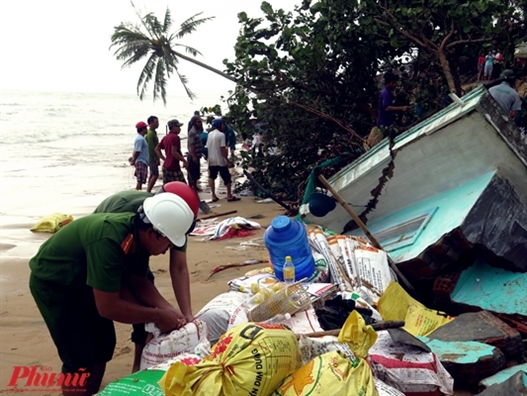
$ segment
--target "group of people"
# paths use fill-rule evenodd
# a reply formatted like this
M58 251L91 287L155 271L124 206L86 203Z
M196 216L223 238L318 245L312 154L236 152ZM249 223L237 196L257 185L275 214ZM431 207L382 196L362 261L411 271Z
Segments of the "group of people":
M136 190L142 190L142 185L146 183L148 177L147 192L151 192L159 176L159 172L160 160L163 159L163 184L174 181L187 182L183 174L180 162L186 169L189 166L181 151L181 141L179 136L182 124L176 119L170 120L167 124L168 132L160 141L156 131L159 126L159 119L155 116L150 116L147 123L141 121L136 124L137 135L134 144L134 150L129 163L135 167L136 186Z
M391 72L387 72L384 76L384 87L379 97L378 104L378 114L376 124L368 136L367 143L371 147L381 141L383 137L395 133L394 129L396 118L396 114L404 114L410 109L410 105L395 105L395 92L399 78L397 75ZM522 100L515 88L515 83L516 77L514 71L510 69L505 69L499 74L500 84L494 86L488 89L490 94L503 109L512 121L513 119L519 127L524 131L527 123L525 115L526 111L522 106ZM501 69L501 64L503 60L503 55L499 52L490 52L486 59L490 62L485 64L485 58L482 64L480 56L480 66L483 65L480 70L487 80L492 75L493 67L493 62L498 62ZM527 103L527 97L523 100Z
M151 192L159 176L160 160L163 160L162 171L163 184L176 181L187 183L181 167L187 168L188 183L193 190L198 193L202 191L198 184L201 174L201 158L204 157L208 161L209 181L213 202L219 201L215 188L215 181L219 174L222 178L227 189L227 201L231 202L240 200L232 194L232 179L228 169L234 165L228 155L230 149L231 159L234 155L236 140L236 134L230 125L222 118L215 119L208 133L204 130L202 117L196 111L188 124L187 153L185 157L181 150L181 143L180 134L183 124L176 119L170 120L167 124L168 132L160 141L156 131L159 126L159 119L155 116L150 116L147 123L141 121L136 124L137 136L134 142L133 154L130 160L131 165L135 166L136 190L142 190L142 185L146 183L148 177L147 192Z
M499 76L501 73L502 66L504 59L504 57L500 50L491 50L485 56L483 52L481 52L478 58L478 80L489 80L493 79L493 76Z

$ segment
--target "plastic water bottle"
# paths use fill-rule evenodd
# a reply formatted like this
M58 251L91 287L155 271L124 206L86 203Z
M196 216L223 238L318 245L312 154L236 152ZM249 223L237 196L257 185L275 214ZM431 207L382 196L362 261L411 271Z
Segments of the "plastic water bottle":
M284 280L283 275L283 267L286 255L291 257L295 267L295 276L297 280L311 277L315 270L315 263L304 224L298 221L282 215L274 218L264 234L264 242L268 250L271 263L275 272L276 277L280 280Z
M294 283L295 281L295 267L292 261L291 256L287 256L286 255L285 260L283 267L283 274L284 282L288 284Z

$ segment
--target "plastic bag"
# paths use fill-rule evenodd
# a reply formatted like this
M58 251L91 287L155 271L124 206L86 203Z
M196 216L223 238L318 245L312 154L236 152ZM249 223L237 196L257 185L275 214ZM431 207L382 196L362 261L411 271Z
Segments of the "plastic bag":
M35 232L39 232L54 233L66 225L70 223L74 220L73 216L60 213L53 213L43 218L34 225L29 231Z
M159 383L166 395L181 396L224 396L243 394L257 396L268 396L281 384L284 379L300 367L301 359L298 342L293 332L282 325L247 323L238 326L224 334L213 348L211 354L204 358L202 362L190 367L178 362L170 367Z
M384 320L404 320L405 324L404 329L413 335L418 336L425 336L429 334L439 327L453 320L454 318L438 311L429 309L419 302L414 299L397 283L392 281L381 297L378 304L378 308Z

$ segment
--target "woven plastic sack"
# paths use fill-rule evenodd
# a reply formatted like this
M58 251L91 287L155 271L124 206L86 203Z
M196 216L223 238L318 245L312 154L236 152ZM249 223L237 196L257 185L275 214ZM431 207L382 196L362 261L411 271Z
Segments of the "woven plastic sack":
M238 395L269 396L281 384L284 379L300 367L301 359L298 342L293 332L282 325L247 323L236 327L224 334L213 348L211 354L206 357L199 363L190 367L178 362L170 367L159 383L167 396L227 396Z
M288 377L280 387L275 391L275 395L280 396L317 396L358 395L379 396L375 386L372 373L367 363L364 359L358 359L352 361L342 355L337 351L332 351L315 358Z
M178 355L185 353L193 353L198 346L203 343L209 346L208 335L208 331L206 323L201 320L196 320L187 324L183 327L166 334L161 334L154 324L150 323L146 325L146 331L154 333L154 338L144 347L141 358L140 369L142 370L161 363Z
M369 349L375 342L377 337L375 332L371 326L367 326L361 316L356 311L352 311L339 334L338 341L348 345L353 355L344 356L341 352L335 350L316 357L286 379L282 385L274 393L278 396L316 396L359 395L378 396L373 377L372 371L365 359Z
M29 231L36 232L55 233L60 229L74 220L73 216L60 213L53 213L43 218L34 225Z

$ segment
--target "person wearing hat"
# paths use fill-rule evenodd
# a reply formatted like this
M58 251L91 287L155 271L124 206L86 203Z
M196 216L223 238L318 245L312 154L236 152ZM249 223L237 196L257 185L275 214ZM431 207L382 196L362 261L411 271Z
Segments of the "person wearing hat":
M186 239L185 235L193 224L194 213L184 199L174 194L164 193L147 198L136 213L106 213L92 214L75 220L53 235L41 245L37 253L29 262L30 272L29 284L31 293L48 329L62 363L62 373L70 378L76 375L87 381L63 381L62 386L63 395L92 395L98 392L108 362L112 359L116 342L114 321L128 324L153 322L163 333L179 328L185 324L180 312L173 307L147 278L150 256L164 254L174 246L184 246Z
M380 128L382 127L389 128L394 124L395 118L395 113L399 111L406 112L410 106L394 106L394 97L393 93L397 85L397 81L399 80L398 76L391 72L387 72L384 76L385 86L380 95L378 105L378 116L376 125Z
M515 118L518 111L522 110L522 101L517 91L513 88L516 79L514 71L510 69L506 69L501 73L500 78L502 80L501 84L495 86L489 89L490 94L503 109L511 119Z
M188 164L181 152L181 143L179 135L182 124L176 118L167 122L169 133L163 137L155 149L156 154L163 160L163 184L174 181L180 181L186 184L186 181L180 166L180 161L183 162L184 167L187 168ZM164 150L165 154L163 155L161 150Z
M132 157L129 163L135 167L135 171L134 175L137 181L136 186L136 190L141 190L143 184L147 182L148 168L148 146L146 141L144 137L146 135L148 126L145 122L141 121L136 124L137 136L134 142L134 149Z

